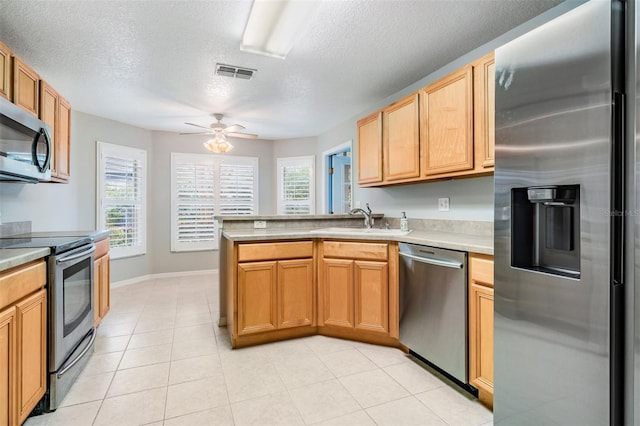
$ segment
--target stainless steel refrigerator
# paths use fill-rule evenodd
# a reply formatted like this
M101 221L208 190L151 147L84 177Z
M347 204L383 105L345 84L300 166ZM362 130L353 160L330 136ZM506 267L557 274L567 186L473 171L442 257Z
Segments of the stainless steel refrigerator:
M495 312L494 423L499 424L538 424L597 425L633 423L634 406L639 405L633 391L637 373L628 354L634 352L634 246L636 227L635 182L636 70L635 3L631 1L590 0L496 50L495 283Z

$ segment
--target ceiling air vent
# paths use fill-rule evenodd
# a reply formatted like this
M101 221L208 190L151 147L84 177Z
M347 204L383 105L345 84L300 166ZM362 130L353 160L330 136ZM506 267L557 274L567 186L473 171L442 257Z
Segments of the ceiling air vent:
M216 74L222 76L243 79L248 80L252 78L254 73L258 70L254 69L244 68L231 65L222 64L218 63L216 66Z

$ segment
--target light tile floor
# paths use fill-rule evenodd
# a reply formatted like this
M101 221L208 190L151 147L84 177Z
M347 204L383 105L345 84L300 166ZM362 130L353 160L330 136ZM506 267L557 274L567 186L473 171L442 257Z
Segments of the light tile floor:
M321 336L308 337L231 351L227 330L218 327L218 279L214 274L176 278L157 279L112 289L111 310L99 328L94 355L56 412L29 418L26 426L49 425L73 426L78 425L157 425L172 426L213 425L484 425L492 424L492 413L472 398L421 366L400 350Z

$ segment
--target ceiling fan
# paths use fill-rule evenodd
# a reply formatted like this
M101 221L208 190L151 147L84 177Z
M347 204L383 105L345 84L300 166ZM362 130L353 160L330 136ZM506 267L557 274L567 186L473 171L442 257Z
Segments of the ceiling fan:
M221 122L224 114L216 113L212 115L217 119L217 123L211 123L209 127L187 122L185 124L204 129L205 131L186 133L181 133L181 135L194 134L206 134L227 136L250 139L257 139L257 134L239 133L239 131L246 129L242 125L236 124L229 126Z

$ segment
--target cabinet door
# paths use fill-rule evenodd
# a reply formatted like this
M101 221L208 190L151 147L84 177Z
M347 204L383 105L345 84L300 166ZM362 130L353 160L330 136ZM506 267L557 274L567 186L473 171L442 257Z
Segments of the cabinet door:
M494 341L493 336L494 314L494 292L493 285L494 279L493 256L471 253L469 257L469 382L479 389L479 400L489 406L493 406L493 391Z
M474 139L476 162L477 160L476 168L480 170L490 170L494 167L495 133L495 63L494 54L491 53L477 60L473 65L474 79Z
M99 259L94 260L94 326L97 326L100 322L101 319L100 314L100 290L101 286L100 281L101 274L102 258L97 258Z
M384 109L383 114L384 180L388 181L401 180L420 177L420 166L419 111L418 94L416 93L396 102Z
M315 287L313 277L313 259L298 259L296 260L287 260L278 262L277 280L278 296L277 304L278 306L278 328L283 328L314 325L314 291Z
M277 295L276 291L277 279L277 261L268 262L238 263L238 278L237 282L238 300L238 335L243 335L275 330L277 326Z
M44 81L41 81L40 86L40 95L39 118L51 127L50 137L52 144L51 171L53 177L57 174L57 170L56 166L57 160L57 154L56 150L57 144L57 128L59 108L59 95L49 84Z
M369 184L382 182L383 177L382 168L382 158L383 154L382 145L382 112L375 113L358 121L357 125L358 129L358 151L357 155L358 171L358 184Z
M13 425L17 424L15 409L16 381L17 360L16 347L16 332L15 307L12 306L0 312L0 424L5 425Z
M54 150L56 162L56 177L67 181L70 176L71 150L70 144L71 146L71 106L67 100L60 96L59 100L58 119L56 131L56 141L54 145Z
M37 116L39 111L39 95L38 91L39 83L39 77L37 73L17 57L13 56L13 102L29 112Z
M44 394L46 389L46 338L47 334L46 323L46 290L43 289L23 300L16 305L17 342L18 376L17 396L18 418L20 424L24 421Z
M361 261L355 261L355 327L358 329L383 333L387 335L389 331L388 322L389 292L388 285L388 262Z
M350 328L354 328L354 296L353 273L354 261L345 259L330 259L324 258L322 261L323 274L322 293L323 301L323 312L322 317L323 325L329 325Z
M110 308L110 255L108 254L100 258L101 262L99 274L100 274L99 281L99 306L98 304L100 319L104 318L108 312Z
M0 41L0 96L11 100L11 82L10 78L11 74L11 52L9 48Z
M420 95L422 100L421 109L421 123L422 141L424 148L424 175L429 176L440 174L455 175L453 172L465 171L473 168L473 138L472 67L469 65L422 89Z

